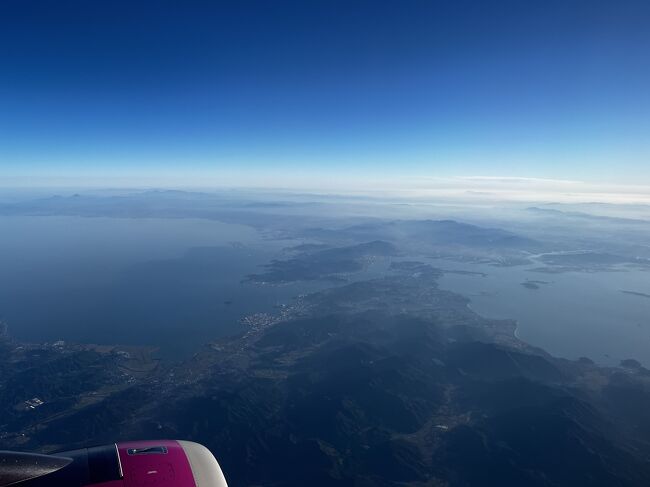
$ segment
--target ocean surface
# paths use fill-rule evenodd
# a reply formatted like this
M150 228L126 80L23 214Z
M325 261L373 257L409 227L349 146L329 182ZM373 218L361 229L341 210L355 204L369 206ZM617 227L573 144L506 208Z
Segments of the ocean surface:
M262 271L262 265L281 255L282 249L293 242L267 239L250 227L203 220L181 219L132 219L57 217L1 217L0 226L0 319L7 323L11 334L18 340L36 342L61 340L88 343L160 346L162 355L183 356L196 351L201 345L219 337L243 331L239 321L244 315L259 312L272 312L277 305L291 303L293 296L323 287L323 283L302 283L298 285L262 286L244 282L247 275Z
M621 359L633 358L650 368L650 298L621 291L650 294L650 272L623 268L610 272L570 272L550 274L531 271L538 266L496 267L488 265L461 264L435 259L431 263L439 268L484 273L486 276L449 273L440 278L440 287L462 294L471 300L470 307L485 317L514 319L518 322L517 336L528 343L540 347L554 355L573 359L585 356L602 365L618 365ZM530 289L521 284L527 281L540 281L537 289Z

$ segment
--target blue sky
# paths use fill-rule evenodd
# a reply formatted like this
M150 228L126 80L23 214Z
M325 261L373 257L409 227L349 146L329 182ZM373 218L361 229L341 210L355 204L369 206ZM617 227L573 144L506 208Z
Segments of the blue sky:
M175 1L54 1L6 0L0 3L0 175L11 181L122 178L156 182L165 180L220 180L234 184L331 179L379 177L517 177L650 184L650 3L626 1L469 2L403 1L249 2Z

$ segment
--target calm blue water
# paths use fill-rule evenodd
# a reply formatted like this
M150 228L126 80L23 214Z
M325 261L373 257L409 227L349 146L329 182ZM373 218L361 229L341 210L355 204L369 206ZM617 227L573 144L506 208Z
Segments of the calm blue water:
M248 274L261 271L259 266L276 257L287 243L266 240L250 227L201 220L181 219L164 220L61 217L2 217L0 222L0 318L9 324L11 334L20 340L37 342L59 340L113 344L143 344L160 346L163 354L188 354L212 339L242 331L238 321L245 314L272 310L276 304L290 302L295 295L317 289L321 282L277 287L252 285L241 282Z
M572 272L557 274L544 274L530 271L526 266L500 268L487 265L458 264L447 261L435 260L432 264L444 269L459 269L487 273L486 277L451 274L446 274L440 281L441 288L457 292L471 298L471 308L485 317L515 319L518 323L517 335L523 340L546 350L554 355L569 358L588 357L600 364L618 364L621 359L633 358L650 367L650 298L621 293L622 289L650 294L650 273L638 270L615 272ZM527 289L520 284L527 280L548 281L535 290Z

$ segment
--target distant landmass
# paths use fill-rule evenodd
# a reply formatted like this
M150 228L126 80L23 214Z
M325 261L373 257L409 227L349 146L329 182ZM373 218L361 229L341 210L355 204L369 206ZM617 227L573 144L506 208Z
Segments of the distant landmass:
M55 450L64 444L78 446L121 438L183 437L205 443L215 452L233 485L536 485L648 485L650 472L646 459L650 451L650 373L638 364L626 363L624 368L600 368L588 360L572 361L555 358L514 338L514 322L484 319L469 309L465 298L437 287L442 271L416 261L395 261L385 277L355 282L300 297L275 315L250 317L241 336L211 343L185 363L152 365L145 355L137 361L127 352L109 348L103 350L65 345L27 346L3 340L9 351L2 355L2 443L12 448ZM375 253L393 254L392 246L373 242L362 247L344 248L324 255L344 258Z
M646 293L633 291L625 290L621 290L622 293L632 295L646 298L650 298L650 294Z
M589 220L597 222L608 222L620 224L631 224L635 225L642 224L648 224L650 220L645 219L627 218L616 216L601 215L582 212L580 211L567 211L551 208L529 207L526 211L539 215L557 218L576 219Z
M378 240L361 244L336 248L325 248L321 246L305 245L294 247L290 250L302 250L302 254L287 260L277 260L268 265L266 273L250 275L248 279L258 282L264 282L279 283L306 280L340 278L344 275L360 271L373 257L388 257L397 255L397 250L395 246L383 241Z
M535 290L539 289L541 285L542 286L550 283L548 281L538 280L530 280L530 279L521 283L522 286L528 289Z

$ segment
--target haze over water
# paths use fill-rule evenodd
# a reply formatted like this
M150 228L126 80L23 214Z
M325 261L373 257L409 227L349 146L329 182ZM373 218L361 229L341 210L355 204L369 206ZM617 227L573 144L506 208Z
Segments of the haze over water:
M36 342L62 340L86 343L145 345L161 346L163 353L175 355L194 352L203 344L218 337L241 332L240 318L246 314L273 310L277 304L289 303L294 296L319 286L315 284L277 287L252 285L240 282L278 254L285 242L265 240L251 227L204 220L180 219L134 219L55 217L1 217L0 222L0 308L13 336L17 339Z

